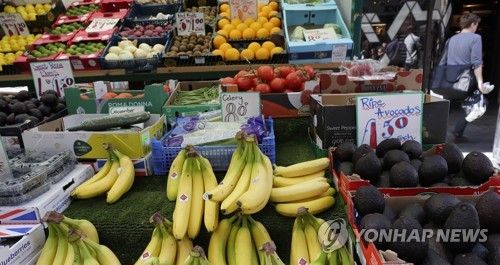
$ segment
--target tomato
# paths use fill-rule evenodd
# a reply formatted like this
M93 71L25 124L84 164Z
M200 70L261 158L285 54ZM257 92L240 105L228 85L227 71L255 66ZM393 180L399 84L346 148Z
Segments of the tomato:
M228 84L236 84L236 80L234 78L230 77L228 77L224 78L221 82L221 85Z
M302 82L296 72L294 72L287 75L287 77L285 79L285 85L286 89L289 89L294 91L298 91L302 83Z
M305 83L303 82L300 87L299 89L300 91L304 91L305 89Z
M309 105L311 100L310 98L310 94L312 94L312 91L310 90L304 90L303 92L302 90L301 97L301 101L302 105Z
M272 67L267 65L265 66L260 66L257 71L257 74L263 81L268 82L274 79L274 72Z
M258 84L255 88L255 91L260 92L262 94L267 94L271 93L271 89L269 85L264 83L262 83Z
M290 73L294 72L294 69L292 67L288 66L283 66L279 67L279 73L281 78L286 78Z
M304 66L304 70L306 71L308 75L310 80L313 80L315 77L315 71L313 67L309 65L305 65L307 66Z
M251 78L252 80L253 88L257 87L257 84L258 86L261 82L262 83L259 79L254 77L255 78Z
M283 92L286 93L294 93L295 91L288 89L287 89Z
M308 73L304 71L306 70L296 70L295 72L298 76L301 81L304 82L308 80L309 80L309 78L307 74Z
M275 93L282 93L285 89L285 79L281 78L274 78L269 84L272 92Z
M238 79L248 74L248 72L243 70L239 71L235 76L234 79Z
M238 90L241 91L247 91L251 89L253 85L253 82L251 78L243 77L237 79Z

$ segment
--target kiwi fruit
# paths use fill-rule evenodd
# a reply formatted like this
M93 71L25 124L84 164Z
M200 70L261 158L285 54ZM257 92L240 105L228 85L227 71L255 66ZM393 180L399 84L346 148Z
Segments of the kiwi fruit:
M166 54L167 56L172 57L185 55L192 56L201 56L205 53L209 53L210 42L212 34L208 33L206 36L200 35L195 34L197 33L192 33L187 36L178 36L174 37L174 42Z

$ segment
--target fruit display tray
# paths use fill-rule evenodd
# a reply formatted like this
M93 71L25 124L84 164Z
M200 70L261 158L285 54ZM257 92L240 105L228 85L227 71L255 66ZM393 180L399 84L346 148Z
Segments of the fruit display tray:
M22 194L18 194L11 196L0 196L0 205L7 206L14 206L18 205L27 201L30 201L38 197L42 194L49 190L51 185L50 183L43 183Z
M120 35L121 32L125 31L125 28L129 28L132 29L136 27L137 26L146 26L150 24L151 24L155 26L165 27L169 25L174 25L172 24L176 21L175 20L172 16L172 18L163 20L143 21L139 21L125 20L121 25L116 35ZM172 29L168 31L163 31L161 36L170 35L172 34L173 26ZM132 40L137 38L135 35L130 35L125 37ZM144 36L144 35L138 38L140 38L157 38L159 37L154 37Z
M151 5L142 5L134 3L128 15L127 14L127 19L135 21L154 21L157 19L149 19L150 16L155 16L160 12L164 14L169 15L175 20L175 13L180 12L182 8L181 0L180 2L174 4L160 5L153 4Z
M18 196L29 193L28 192L41 184L46 182L48 170L44 167L32 168L20 168L12 167L12 176L8 176L5 171L0 178L0 195L7 197L14 196Z
M55 183L64 177L74 166L76 159L72 155L71 151L64 151L55 154L47 152L37 152L25 153L21 155L15 161L12 165L15 169L22 168L46 168L47 172L47 177L50 182Z

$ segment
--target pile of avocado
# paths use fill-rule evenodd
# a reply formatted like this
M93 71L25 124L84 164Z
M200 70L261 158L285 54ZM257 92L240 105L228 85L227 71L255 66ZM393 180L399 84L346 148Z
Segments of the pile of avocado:
M94 4L89 4L91 5L79 5L71 7L65 14L68 16L75 16L87 14L93 11L100 11L100 7L99 6Z
M79 29L84 29L85 27L85 23L81 22L72 22L74 23L63 24L59 26L57 26L49 32L51 33L49 34L57 34L55 35L64 34L68 34L76 31Z
M29 55L28 54L28 58L41 58L53 55L55 55L60 52L63 52L67 50L67 45L63 43L48 43L50 44L41 45L37 45L35 50L31 51Z
M10 125L28 122L34 125L65 109L66 105L65 99L58 96L54 90L47 90L40 99L33 98L30 92L24 90L19 92L15 95L10 95L0 96L0 126Z
M69 54L72 55L86 55L103 50L106 46L107 45L101 42L83 42L85 43L74 44L69 47L70 48L65 51Z
M443 193L433 194L422 203L406 204L397 214L390 205L386 204L382 194L373 186L362 186L356 191L353 199L355 208L362 218L358 227L363 231L361 238L365 243L373 242L378 250L390 250L396 253L398 258L417 265L500 265L500 212L497 208L500 203L500 195L493 191L484 192L476 202L462 200L454 195ZM399 233L399 241L394 237L386 238L373 236L375 232L384 234ZM457 233L457 231L463 233L458 236L450 236L451 240L446 240L445 234ZM477 233L477 237L468 237L473 233Z
M479 185L486 182L494 173L494 166L488 157L480 152L472 151L464 158L462 151L453 143L444 144L440 153L432 152L424 153L420 143L413 140L406 141L402 144L396 137L383 140L375 149L365 144L357 147L352 143L346 142L339 145L334 151L335 158L341 161L338 170L347 175L357 174L362 179L369 181L373 185L380 188L438 187L449 186L468 186Z

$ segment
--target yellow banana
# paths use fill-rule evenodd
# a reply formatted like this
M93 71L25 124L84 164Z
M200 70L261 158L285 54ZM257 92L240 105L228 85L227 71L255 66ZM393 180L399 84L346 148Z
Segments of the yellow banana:
M290 178L286 177L274 176L273 183L274 187L283 187L292 185L304 182L310 180L318 178L324 178L325 174L325 170L321 170L321 171L313 173L308 175L297 177Z
M215 202L210 200L204 200L204 224L208 232L213 232L217 228L219 221L218 222L219 216L219 202ZM199 161L202 173L204 189L207 191L216 187L217 187L217 180L210 163L207 159L200 156Z
M167 184L166 188L167 198L170 201L175 201L177 196L177 192L179 183L179 178L182 173L183 167L186 157L187 149L189 148L185 148L181 150L173 161L170 167L167 178Z
M327 190L327 191L317 196L309 198L293 201L289 201L294 203L303 202L307 202L313 200L319 199L319 198L328 196L332 196L334 195L336 191L335 188L331 187Z
M254 219L249 215L247 217L249 221L249 224L254 243L257 250L261 250L264 244L265 244L272 241L272 240L267 230L261 222L257 221Z
M248 226L248 220L246 216L242 216L242 224L237 233L235 241L235 248L236 264L241 265L253 265L256 263L252 263L257 259L256 252L253 254L255 250L254 245L252 241L252 236L250 230Z
M184 237L179 241L177 241L177 245L176 262L177 265L184 265L185 260L189 257L191 249L193 248L193 244L191 240L189 239L187 235Z
M135 178L135 171L133 163L131 159L127 156L122 154L117 150L113 148L113 153L118 157L120 165L121 170L117 179L109 191L107 195L107 203L112 204L119 200L132 186L134 182Z
M209 244L208 249L208 260L213 264L222 265L226 265L226 256L225 258L226 250L226 246L231 229L233 223L237 217L237 215L233 215L232 217L221 220L217 227L211 235Z
M274 175L285 177L298 177L303 176L314 173L327 168L330 162L329 158L320 158L313 160L299 163L285 167L276 167L274 171Z
M73 265L83 265L83 258L80 250L78 246L75 242L71 242L70 240L70 245L73 247L74 257Z
M310 261L307 243L305 234L302 227L302 222L300 217L295 219L294 226L293 226L291 243L290 258L290 264L295 265L308 264Z
M62 224L58 224L55 226L58 237L58 241L56 253L53 262L53 264L64 264L68 251L68 247L69 243L68 238L68 229Z
M311 261L316 260L319 255L323 252L322 247L318 239L318 234L317 230L315 230L313 225L304 218L303 219L301 215L296 218L302 218L302 221L302 222L304 226L304 233L306 237L306 240L308 248L309 256L311 260Z
M248 143L246 149L249 149L248 157L247 162L244 169L241 174L237 183L233 191L222 201L221 206L221 214L230 214L237 210L238 208L237 202L241 195L246 192L250 184L250 179L254 162L254 158L253 145Z
M108 157L108 158L106 162L99 172L97 173L92 177L81 184L73 190L70 194L72 197L76 193L78 193L78 190L85 186L93 183L100 180L106 176L109 172L112 166L113 162L113 156L109 150Z
M162 233L162 240L161 249L158 257L161 264L171 264L171 265L175 264L176 259L177 245L175 238L168 232L166 228L163 224L159 224L159 227Z
M295 217L297 212L298 208L303 207L308 208L310 213L315 214L320 213L332 207L335 203L335 199L330 196L323 197L306 202L294 203L293 202L287 203L279 203L275 206L275 210L279 213L284 216L291 217Z
M63 216L62 222L68 226L68 227L76 229L80 231L88 238L92 240L97 243L99 243L99 240L98 233L95 227L90 221L83 219L73 219L66 216Z
M203 219L204 207L204 199L203 201L204 187L203 178L198 159L193 159L192 164L192 175L193 173L192 182L192 188L191 205L189 219L187 220L188 224L187 233L190 239L194 239L199 233Z
M110 190L117 179L119 175L118 170L120 164L117 158L114 158L112 165L107 175L103 178L93 183L84 186L74 192L73 197L80 199L84 199L96 197L104 194Z
M236 248L236 237L240 228L241 223L242 219L240 216L232 225L232 227L227 240L226 256L227 260L227 265L237 265L235 246Z
M193 160L190 156L185 163L188 163L185 171L182 172L181 178L179 184L178 194L175 206L173 217L173 235L177 240L181 240L187 232L188 226L191 207L193 199L192 197L193 179L192 172Z
M107 246L96 243L94 241L84 237L84 238L81 239L85 244L88 248L92 248L95 252L96 254L96 258L98 261L100 265L119 265L121 264L119 260L112 250L107 247Z
M322 250L320 250L320 251L310 264L311 265L326 265L327 261L328 254Z
M96 258L93 257L90 252L89 249L84 243L81 239L79 239L75 241L75 242L80 250L82 255L83 263L85 265L100 265Z
M136 260L135 265L137 265L141 264L150 257L158 257L159 253L160 253L162 241L161 239L162 235L158 224L155 224L155 228L153 231L150 242L148 244L137 261Z
M284 187L278 188L272 188L270 200L277 203L284 202L288 202L305 199L321 195L325 192L330 188L329 184L322 181L312 180L306 182Z
M341 264L353 265L355 264L353 256L351 254L347 248L348 247L344 245L344 246L336 250L338 253L338 258L341 262Z
M75 258L75 254L72 246L68 241L67 247L67 251L64 263L62 264L67 265L74 265Z
M145 262L140 265L160 265L160 262L158 257L150 257L144 261Z
M58 224L56 224L52 222L47 222L48 228L48 236L41 253L36 264L37 265L50 265L52 264L56 254L58 242L58 238L57 231L55 227Z
M237 140L237 147L233 153L230 161L237 161L242 157L243 153L243 149L244 141L243 133L242 131L238 131L235 137ZM230 163L230 164L227 171L229 171L237 164L235 163Z
M229 167L230 170L227 171L225 176L218 186L210 190L204 194L204 200L211 200L217 202L221 202L229 196L235 188L247 162L247 156L249 152L245 144L244 152L241 157L237 160L231 160ZM234 166L232 165L234 162Z

